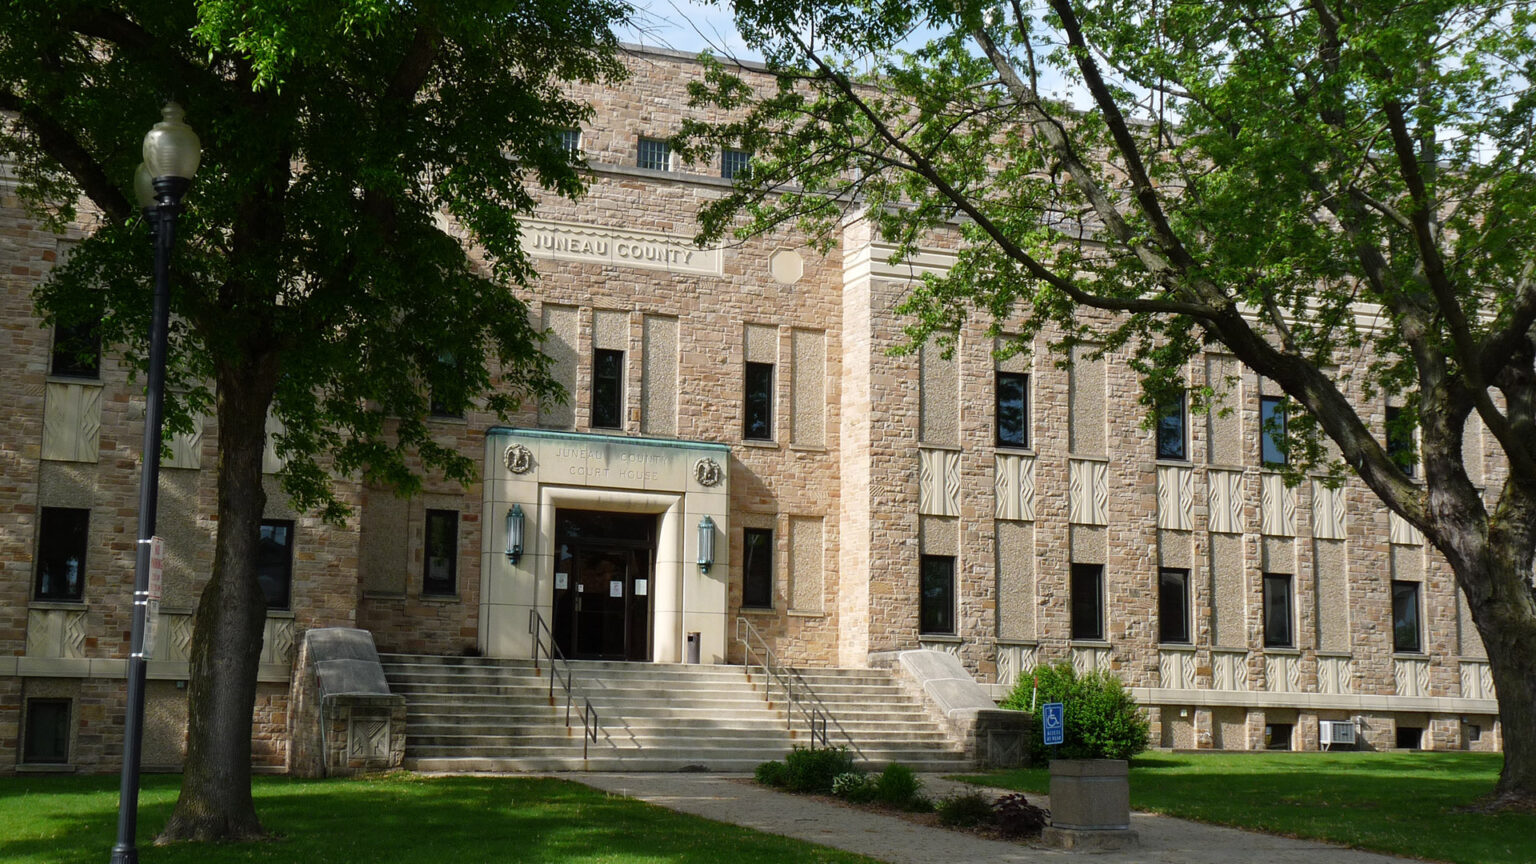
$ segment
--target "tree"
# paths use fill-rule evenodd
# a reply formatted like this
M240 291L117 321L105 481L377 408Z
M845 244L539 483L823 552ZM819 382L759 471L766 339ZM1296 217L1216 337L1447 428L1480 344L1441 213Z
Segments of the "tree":
M523 398L559 398L524 305L510 291L533 274L519 244L518 219L533 208L537 186L571 197L584 187L558 132L579 125L588 109L562 94L562 82L620 76L610 27L625 14L620 2L320 3L19 1L6 3L0 45L0 149L15 161L25 202L55 225L75 219L80 195L94 208L95 229L35 297L52 323L98 320L105 343L124 345L132 362L143 368L149 307L150 240L130 193L139 141L166 95L181 99L203 141L204 162L185 203L173 281L169 418L184 429L190 414L212 408L218 420L218 520L213 571L195 610L186 771L181 795L162 839L232 839L262 835L250 794L250 737L266 603L253 566L263 508L262 459L268 411L280 420L281 484L296 506L337 520L347 513L328 478L347 475L412 491L419 484L413 465L467 482L475 463L432 439L424 421L433 400L459 410L473 402L503 416Z
M1288 480L1325 465L1335 481L1351 470L1392 510L1421 531L1451 566L1488 654L1505 733L1505 764L1495 792L1498 804L1536 801L1536 597L1531 582L1536 533L1536 258L1536 150L1532 149L1536 16L1527 5L1454 0L1317 0L1147 4L1118 0L987 3L734 1L739 29L777 77L778 88L758 94L722 64L695 88L694 99L736 109L736 121L685 129L690 153L721 142L757 151L752 172L701 218L706 239L796 221L826 242L855 209L905 255L937 228L954 227L964 242L953 270L915 286L905 303L913 342L955 329L971 314L1022 321L1021 346L1045 332L1057 349L1085 341L1128 353L1144 380L1149 417L1184 387L1179 371L1207 345L1219 345L1284 390L1292 421L1274 432L1289 457ZM1463 463L1464 433L1474 416L1507 460L1508 474L1483 493ZM1423 475L1414 477L1399 445L1417 429ZM1403 406L1386 431L1372 423L1389 396ZM1046 93L1044 81L1082 99L1078 108ZM1220 393L1196 392L1196 408L1219 407Z

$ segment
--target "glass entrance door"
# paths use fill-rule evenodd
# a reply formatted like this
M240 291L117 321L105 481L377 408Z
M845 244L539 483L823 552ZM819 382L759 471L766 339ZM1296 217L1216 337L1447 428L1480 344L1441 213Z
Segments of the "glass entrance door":
M556 644L567 658L646 661L651 659L650 628L651 571L655 553L655 516L584 511L559 511L556 522L557 543L553 615Z

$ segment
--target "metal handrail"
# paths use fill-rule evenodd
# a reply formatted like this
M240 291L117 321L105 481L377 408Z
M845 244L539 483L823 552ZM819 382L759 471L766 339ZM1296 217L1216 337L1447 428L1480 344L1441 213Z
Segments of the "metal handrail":
M549 704L555 706L554 686L558 679L566 695L565 725L571 729L571 711L575 697L573 671L554 641L552 631L537 609L530 610L529 629L533 643L532 657L536 674L543 674L538 660L541 648L552 672L549 681ZM578 714L583 726L583 760L588 759L588 742L597 743L599 728L598 716L589 699L583 696L581 709ZM541 638L541 632L549 637L547 642Z
M765 640L745 617L737 618L736 637L743 647L745 664L749 678L754 665L762 669L766 679L765 694L769 701L773 701L773 687L779 686L790 709L786 711L786 725L792 732L795 710L799 711L808 725L813 750L819 740L822 747L830 747L829 726L835 726L849 748L855 752L860 760L868 761L862 750L831 713L798 671L780 663ZM755 649L752 643L754 639L758 645ZM754 654L758 655L754 664Z

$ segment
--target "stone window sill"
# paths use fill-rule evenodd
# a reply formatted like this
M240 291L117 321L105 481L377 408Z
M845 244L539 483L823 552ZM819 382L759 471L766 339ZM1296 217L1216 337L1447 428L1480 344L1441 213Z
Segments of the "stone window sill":
M959 635L951 634L928 633L918 635L919 642L934 642L954 644L960 644L964 641Z
M1266 655L1270 655L1294 657L1299 657L1301 653L1301 649L1284 646L1267 646L1262 650Z
M462 599L460 595L456 594L432 594L422 593L419 598L421 602L437 605L449 605L461 603Z
M819 611L789 610L787 614L791 617L806 618L823 618L827 617L825 612Z
M1069 647L1074 648L1085 648L1108 649L1113 647L1108 640L1088 639L1073 639L1069 641Z
M743 447L762 449L780 449L780 443L774 440L756 439L742 439L740 443Z
M1160 642L1158 645L1159 650L1189 653L1193 653L1198 649L1194 644L1187 642Z
M28 608L34 610L85 611L88 607L84 599L72 601L60 600L33 600L29 602Z
M740 614L752 616L760 616L765 617L777 615L778 610L772 607L741 607L737 610Z
M23 763L17 765L15 769L18 774L70 774L77 773L77 768L71 764L31 764Z

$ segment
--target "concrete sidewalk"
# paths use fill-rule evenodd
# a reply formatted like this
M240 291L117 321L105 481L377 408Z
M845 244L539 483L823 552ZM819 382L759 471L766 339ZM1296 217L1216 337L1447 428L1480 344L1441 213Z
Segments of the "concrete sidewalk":
M1223 828L1150 814L1133 813L1132 826L1141 840L1137 849L1102 853L1066 852L1035 845L1023 845L982 839L966 833L919 826L895 817L876 814L766 789L739 775L673 773L663 774L566 774L576 782L678 811L854 852L894 864L1013 864L1019 862L1066 862L1078 857L1088 864L1230 864L1261 861L1265 864L1390 864L1412 860L1350 850L1319 843ZM924 789L939 798L962 785L928 775ZM1029 795L1030 802L1049 807L1046 796Z

